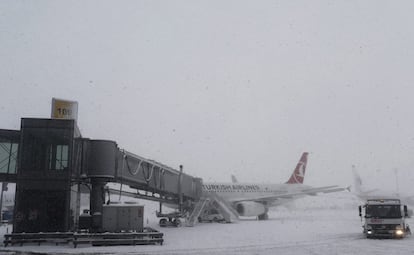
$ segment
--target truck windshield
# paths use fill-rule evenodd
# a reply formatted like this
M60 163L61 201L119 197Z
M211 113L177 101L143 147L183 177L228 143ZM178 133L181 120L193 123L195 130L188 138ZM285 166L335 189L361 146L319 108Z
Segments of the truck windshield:
M366 213L365 217L368 218L401 218L401 213L400 206L398 205L367 205L366 208Z

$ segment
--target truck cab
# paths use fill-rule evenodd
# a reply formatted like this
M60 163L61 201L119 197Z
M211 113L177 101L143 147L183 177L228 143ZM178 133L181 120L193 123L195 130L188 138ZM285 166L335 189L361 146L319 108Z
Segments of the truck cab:
M359 215L364 223L363 228L363 232L367 238L381 237L398 238L402 238L406 236L406 234L411 234L408 224L406 224L405 219L408 215L407 205L402 205L400 199L369 199L363 206L359 206Z

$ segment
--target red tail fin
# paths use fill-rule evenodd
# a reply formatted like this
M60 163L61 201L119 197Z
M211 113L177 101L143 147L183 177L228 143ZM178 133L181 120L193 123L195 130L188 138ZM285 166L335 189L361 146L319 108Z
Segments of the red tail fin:
M295 169L290 178L286 183L289 184L302 184L304 180L306 167L307 162L308 152L304 152L301 157L298 163L297 164Z

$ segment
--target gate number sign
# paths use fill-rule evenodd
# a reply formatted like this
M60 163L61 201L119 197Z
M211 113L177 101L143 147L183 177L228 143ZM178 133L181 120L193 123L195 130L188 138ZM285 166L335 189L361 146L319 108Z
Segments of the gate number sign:
M51 117L55 119L72 119L77 120L78 104L76 101L71 101L53 98L52 101L52 112Z

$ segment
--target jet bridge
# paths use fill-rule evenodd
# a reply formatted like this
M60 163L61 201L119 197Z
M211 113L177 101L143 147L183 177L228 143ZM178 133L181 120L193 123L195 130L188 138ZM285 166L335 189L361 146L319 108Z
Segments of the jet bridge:
M133 189L131 194L136 197L177 205L178 208L191 210L202 195L202 180L184 173L182 169L178 170L119 148L116 142L107 140L95 140L82 137L74 120L22 118L20 131L0 130L0 167L0 181L9 182L16 182L16 194L13 221L13 233L54 232L74 231L79 229L80 194L82 190L86 190L90 195L90 210L92 228L96 231L102 231L102 215L107 183L118 183L122 187L126 185ZM121 188L118 192L125 193Z
M88 170L81 173L82 179L87 179L87 183L92 183L92 193L95 203L90 205L92 214L100 211L104 201L100 201L101 191L106 183L111 182L119 183L123 185L127 185L137 192L130 192L122 190L107 189L110 193L119 192L124 195L134 196L133 197L152 200L175 205L181 210L190 210L196 201L198 201L202 193L202 180L183 173L181 166L180 171L167 166L153 160L147 159L127 151L118 148L115 142L111 141L97 140L89 140L83 139L83 148L86 148L87 166L81 167Z

